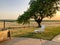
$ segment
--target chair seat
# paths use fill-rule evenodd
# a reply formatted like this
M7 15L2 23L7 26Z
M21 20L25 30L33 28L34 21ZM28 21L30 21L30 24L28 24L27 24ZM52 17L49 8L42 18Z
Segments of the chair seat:
M38 30L34 30L35 33L41 32Z
M45 26L43 24L40 29L39 27L37 30L34 30L35 33L40 33L44 32L45 28Z

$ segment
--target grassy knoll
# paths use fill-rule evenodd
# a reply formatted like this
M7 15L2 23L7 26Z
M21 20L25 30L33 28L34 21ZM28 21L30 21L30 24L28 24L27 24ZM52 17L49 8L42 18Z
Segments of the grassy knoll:
M60 34L60 27L47 27L45 28L45 32L41 33L43 34L37 33L37 34L33 32L33 31L38 28L33 27L35 28L31 27L29 28L22 28L18 30L11 30L11 35L14 37L23 37L34 38L38 38L39 39L40 38L50 40L56 36L56 35Z

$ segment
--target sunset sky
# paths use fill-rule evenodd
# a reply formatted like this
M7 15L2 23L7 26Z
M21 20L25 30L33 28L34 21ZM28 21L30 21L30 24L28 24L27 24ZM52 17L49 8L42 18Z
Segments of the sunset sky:
M24 13L24 11L26 11L27 10L29 6L29 1L31 0L0 0L0 19L17 19L17 18L19 15L20 13L20 15ZM50 20L54 19L52 20L60 20L60 12L56 12L58 13L51 19L50 18Z

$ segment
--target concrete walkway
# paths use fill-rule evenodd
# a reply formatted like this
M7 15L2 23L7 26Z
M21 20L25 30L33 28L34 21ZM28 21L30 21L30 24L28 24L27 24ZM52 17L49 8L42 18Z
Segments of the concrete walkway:
M56 37L51 40L53 41L49 41L43 44L44 45L60 45L60 35L57 35Z
M59 35L55 37L52 41L59 42L60 42L60 35Z
M43 44L44 43L48 41L46 40L44 40L40 39L42 40L38 39L26 38L13 38L13 39L0 43L0 45L41 45L41 40Z
M38 39L28 38L13 38L10 40L0 43L0 45L60 45L60 35L56 36L52 41L44 40L40 39L42 40Z

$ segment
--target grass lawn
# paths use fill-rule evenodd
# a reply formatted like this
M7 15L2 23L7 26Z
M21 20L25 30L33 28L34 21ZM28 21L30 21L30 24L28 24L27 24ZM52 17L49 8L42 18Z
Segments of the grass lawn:
M56 35L60 34L60 27L47 27L45 28L45 32L41 33L43 34L37 33L32 32L36 29L38 28L34 27L31 27L29 28L23 28L15 30L11 30L11 36L14 37L22 37L35 38L39 38L37 39L41 38L43 39L52 40Z

